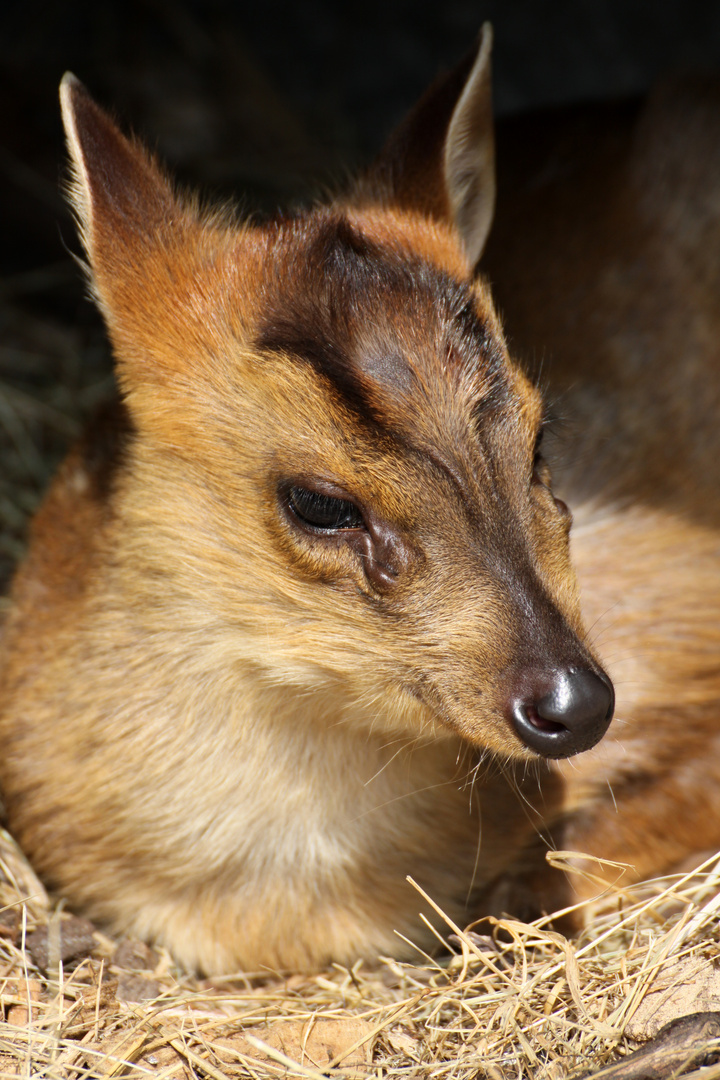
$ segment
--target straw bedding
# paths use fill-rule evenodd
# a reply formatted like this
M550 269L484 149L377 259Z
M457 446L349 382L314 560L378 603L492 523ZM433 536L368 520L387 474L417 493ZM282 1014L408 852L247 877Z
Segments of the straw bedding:
M401 964L386 956L374 967L332 968L314 975L256 972L220 980L195 980L177 969L168 954L139 942L115 940L51 902L9 835L0 836L0 1076L166 1078L297 1077L471 1078L553 1080L586 1074L620 1059L656 1035L669 1018L720 1007L720 955L716 916L720 870L714 859L698 874L647 884L606 898L605 911L591 914L587 931L573 942L539 923L525 924L508 920L466 932L442 919L451 951L434 959L418 953L416 964ZM639 1076L677 1075L695 1060L711 1060L718 1029L711 1026L700 1044L696 1035L673 1069ZM687 1073L709 1079L720 1076L719 1065Z

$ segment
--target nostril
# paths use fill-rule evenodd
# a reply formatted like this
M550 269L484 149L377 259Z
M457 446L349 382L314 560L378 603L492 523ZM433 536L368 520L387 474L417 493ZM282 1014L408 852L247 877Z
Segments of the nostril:
M528 747L548 757L565 757L587 750L596 744L605 733L612 717L614 705L614 693L611 682L604 674L585 669L572 669L554 674L549 680L546 675L542 680L544 692L529 693L522 699L516 699L512 706L512 718L517 734ZM546 690L549 681L551 685L550 690Z
M525 705L525 714L527 721L540 731L553 732L560 732L566 730L563 724L543 716L535 706L531 705Z

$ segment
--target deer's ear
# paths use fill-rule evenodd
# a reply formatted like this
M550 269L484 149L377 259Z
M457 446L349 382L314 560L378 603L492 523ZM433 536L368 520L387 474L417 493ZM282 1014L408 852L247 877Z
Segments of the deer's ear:
M96 104L80 81L70 73L66 73L59 87L63 120L72 164L72 176L69 188L70 198L78 219L82 238L96 282L102 292L103 279L118 270L118 264L139 254L177 214L178 207L170 183L143 147L125 137L106 113Z
M202 227L200 215L192 201L180 199L152 156L136 141L125 137L74 76L66 73L60 87L61 105L73 170L69 192L87 254L93 295L105 318L113 345L122 390L126 394L189 363L188 341L213 345L211 332L215 280L212 276L216 247L216 231Z
M393 133L365 179L363 194L387 204L413 210L452 224L457 231L469 261L475 265L480 257L491 225L495 199L495 173L491 86L491 60L492 32L489 24L484 24L478 51L433 85L398 129Z

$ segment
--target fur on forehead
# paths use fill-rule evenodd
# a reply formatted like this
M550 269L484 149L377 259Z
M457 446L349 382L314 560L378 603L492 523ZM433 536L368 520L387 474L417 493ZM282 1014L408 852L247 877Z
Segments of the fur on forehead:
M282 272L267 282L262 319L256 334L259 349L282 353L292 362L310 366L347 408L373 426L422 431L423 426L446 429L451 415L466 425L486 412L504 408L518 392L525 394L524 381L510 365L501 329L484 285L473 280L466 263L442 229L427 221L383 222L381 218L347 214L331 209L324 213L278 223L273 245L282 255L268 261Z

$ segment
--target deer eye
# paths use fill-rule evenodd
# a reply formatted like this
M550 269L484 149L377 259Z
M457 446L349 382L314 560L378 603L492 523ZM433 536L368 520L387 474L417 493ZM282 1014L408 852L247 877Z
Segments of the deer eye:
M287 492L287 503L294 516L302 523L316 530L331 531L358 529L364 528L365 524L361 513L352 502L298 486L293 486Z

